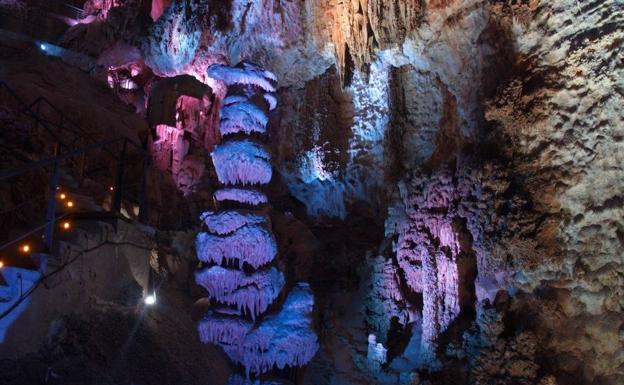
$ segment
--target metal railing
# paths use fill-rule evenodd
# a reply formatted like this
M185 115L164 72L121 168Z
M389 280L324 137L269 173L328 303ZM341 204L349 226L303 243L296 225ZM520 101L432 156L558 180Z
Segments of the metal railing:
M30 128L33 134L41 135L54 142L54 150L42 160L0 171L0 183L11 182L17 178L26 176L31 173L38 173L37 178L47 178L47 190L42 194L47 198L44 221L1 245L0 250L42 230L45 248L51 251L55 224L64 214L57 214L56 196L62 169L73 171L77 174L78 186L82 186L84 179L93 175L95 179L106 179L105 172L110 160L117 163L112 176L114 188L111 207L111 212L121 212L123 201L135 201L139 206L138 220L145 223L147 219L146 186L150 163L149 154L144 148L130 139L122 136L98 141L92 139L90 133L76 124L62 111L45 98L40 97L30 104L25 103L10 86L0 80L0 104L10 107L13 112L22 117L27 117L33 123ZM129 166L135 166L138 159L141 169L138 183L130 183L124 179ZM4 213L19 210L41 196L36 197L20 203ZM105 164L88 171L89 161L95 159L97 164ZM135 197L131 196L130 188L137 188ZM46 115L41 111L53 112L53 116ZM110 183L101 184L107 190ZM135 151L134 158L131 157L131 150Z
M19 115L27 117L31 124L30 129L31 133L48 135L47 139L54 141L54 154L60 153L63 148L75 148L81 144L80 141L89 140L89 135L85 130L76 128L76 124L44 97L39 97L33 103L28 104L20 98L16 91L5 82L0 80L0 103L7 106L13 107L12 110ZM44 118L42 111L46 107L58 115L58 121Z
M143 170L139 184L139 194L138 198L139 210L138 220L145 223L147 216L145 195L146 191L147 175L149 167L149 156L139 145L125 137L117 137L117 138L101 141L79 149L61 154L19 167L0 171L0 183L35 170L51 169L48 185L49 194L47 201L46 217L43 224L27 231L18 237L3 244L0 249L7 247L43 229L43 237L46 249L51 250L53 240L54 226L59 218L56 211L57 191L62 163L66 160L83 156L91 152L117 144L121 144L121 150L115 158L117 162L117 172L112 205L112 212L120 212L122 205L122 197L124 190L124 175L127 164L127 153L130 145L143 154Z

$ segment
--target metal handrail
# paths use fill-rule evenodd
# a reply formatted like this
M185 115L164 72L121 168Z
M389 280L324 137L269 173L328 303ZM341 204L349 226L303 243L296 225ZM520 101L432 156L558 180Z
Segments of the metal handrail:
M26 173L27 172L52 166L53 170L50 179L50 187L46 215L46 219L43 225L28 231L18 238L21 239L35 233L44 228L44 238L46 246L49 251L52 247L53 231L54 223L59 219L56 215L56 193L60 172L60 168L61 162L87 153L93 150L100 149L115 143L122 143L122 148L120 156L115 158L118 162L118 166L114 194L112 211L117 212L121 211L123 188L128 186L123 184L123 177L126 164L126 157L127 147L129 143L139 149L143 159L143 171L140 184L138 201L139 205L139 221L144 223L147 218L145 195L146 191L147 175L149 167L149 156L140 146L131 140L125 137L118 137L112 139L101 141L79 149L45 159L12 169L4 170L0 171L0 182ZM0 247L1 249L16 242L16 240L12 240Z
M64 112L43 96L39 96L33 103L28 104L22 100L14 89L5 82L0 80L0 89L5 89L19 105L18 112L25 114L34 119L37 123L42 125L45 130L56 140L57 144L55 147L55 154L61 152L63 148L74 148L79 140L80 141L95 143L94 139L90 137L90 133L82 128L66 115ZM57 124L42 117L39 111L39 107L44 103L56 112L59 116L59 123ZM74 138L68 138L72 143L65 142L63 136L63 132L69 132ZM50 125L54 126L58 130L58 135ZM70 123L73 127L69 127L63 122ZM142 149L142 147L133 142L136 147ZM107 149L105 151L112 155Z
M58 125L75 134L88 134L88 132L80 127L74 122L61 110L53 104L46 98L40 95L35 101L28 106L32 110L35 108L40 108L39 106L44 103L58 114L60 122ZM62 124L63 122L69 122L73 128Z
M95 150L103 150L112 156L114 160L118 161L112 211L121 212L122 191L130 185L123 183L124 170L127 162L126 155L129 145L137 150L143 162L143 171L141 175L138 195L139 213L139 221L145 222L147 218L145 196L148 170L150 165L150 157L147 151L140 145L129 138L122 136L96 142L89 137L89 133L81 128L68 118L63 112L44 97L40 97L29 105L23 101L11 87L4 82L0 80L0 89L5 89L17 104L17 112L35 119L37 123L42 125L58 142L53 156L18 167L0 171L0 181L19 176L27 172L52 166L52 174L50 178L50 188L48 195L46 218L44 224L21 235L18 240L28 236L44 228L44 238L47 248L51 251L54 223L59 219L56 215L56 191L59 178L61 162L81 156L81 168L80 173L82 179L84 172L86 154ZM33 106L38 106L45 103L61 116L58 128L59 133L70 132L74 135L73 146L79 140L92 143L77 149L66 152L60 152L60 146L68 148L62 140L39 114L33 110ZM121 150L119 154L111 152L108 147L114 144L121 144ZM64 120L74 125L77 129L72 130L62 124ZM11 240L0 248L3 248L16 242L17 240Z
M105 147L107 145L123 141L133 142L125 137L118 137L112 139L101 141L80 149L54 156L13 169L5 170L0 171L0 180L10 178L25 173L25 172L51 165L58 161L59 162L87 153L91 150ZM115 158L116 160L120 160L119 158Z
M32 118L45 129L48 133L54 137L58 144L63 147L69 147L54 131L52 127L50 127L48 122L40 118L39 114L32 110L28 104L22 100L12 88L4 81L0 81L0 89L4 89L17 102L18 108L18 113L26 115ZM60 132L64 131L62 127L58 127ZM75 145L75 142L71 143Z

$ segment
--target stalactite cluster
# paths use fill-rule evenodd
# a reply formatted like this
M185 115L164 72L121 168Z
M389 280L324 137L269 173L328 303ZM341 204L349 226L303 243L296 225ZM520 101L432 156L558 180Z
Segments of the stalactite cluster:
M202 342L220 345L232 361L243 365L247 375L267 373L275 367L301 366L310 361L318 349L317 337L311 326L311 313L315 302L308 284L298 283L286 297L283 305L276 314L265 315L279 297L286 283L284 274L273 265L277 254L277 246L268 217L259 211L259 206L268 202L266 196L257 188L270 182L272 175L269 153L258 140L258 136L266 133L269 112L277 106L276 99L271 93L276 89L276 76L254 64L244 62L235 67L216 65L209 67L208 76L224 83L229 88L221 110L220 132L224 139L211 153L218 179L223 187L215 192L215 200L233 208L205 212L201 217L208 231L199 233L196 239L197 257L206 265L195 274L196 282L207 290L209 299L215 304L199 323L199 335ZM233 377L230 383L240 383L240 377Z

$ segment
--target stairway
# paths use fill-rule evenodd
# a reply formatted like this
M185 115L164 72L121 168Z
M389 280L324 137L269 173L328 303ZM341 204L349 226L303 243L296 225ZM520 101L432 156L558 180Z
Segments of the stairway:
M138 145L124 136L96 142L89 132L74 124L66 114L44 98L38 98L32 103L24 102L10 85L0 81L0 122L3 126L1 146L3 157L0 161L0 196L4 203L0 215L0 344L4 341L8 329L28 306L30 294L46 279L56 271L46 273L48 266L63 267L62 253L78 245L71 235L78 233L77 222L84 228L91 224L104 223L115 230L118 219L135 220L147 220L144 196L150 156ZM8 122L18 123L13 133L7 126ZM133 172L132 165L141 165L141 173Z

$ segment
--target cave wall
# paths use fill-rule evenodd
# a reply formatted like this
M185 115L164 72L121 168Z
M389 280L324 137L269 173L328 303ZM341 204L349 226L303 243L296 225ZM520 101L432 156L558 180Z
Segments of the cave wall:
M311 266L301 276L353 277L338 289L318 280L321 349L303 383L418 383L417 369L435 370L433 375L420 372L424 380L443 383L453 376L478 383L616 384L622 381L622 243L622 120L622 11L620 2L443 0L373 1L338 1L332 0L229 2L174 0L157 18L133 2L90 2L93 21L73 27L61 41L68 47L96 56L129 57L115 63L115 67L137 62L119 42L124 40L156 78L188 74L213 88L216 107L223 97L223 85L206 75L208 65L249 59L273 71L279 79L281 107L270 119L268 144L275 155L272 201L292 208L317 236L323 256L306 255L296 266Z

